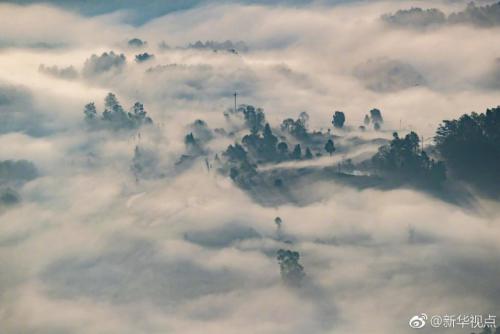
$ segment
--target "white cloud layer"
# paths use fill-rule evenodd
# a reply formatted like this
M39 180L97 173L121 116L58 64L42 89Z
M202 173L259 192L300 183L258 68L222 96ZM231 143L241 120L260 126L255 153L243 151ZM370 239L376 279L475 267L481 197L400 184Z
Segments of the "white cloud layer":
M233 91L239 92L239 102L263 107L267 118L275 127L284 119L308 111L312 128L329 128L334 110L345 111L348 125L356 129L374 106L382 110L388 129L415 129L426 137L432 136L439 122L472 111L481 111L498 104L498 30L456 25L422 32L387 27L380 19L380 15L417 4L435 6L448 13L464 6L460 3L409 1L371 1L341 5L313 4L302 7L223 4L206 5L160 17L136 28L122 23L120 13L94 17L85 17L46 5L22 6L0 4L0 109L0 160L28 160L34 162L41 175L18 189L23 202L13 207L0 206L0 321L1 333L243 333L409 333L408 319L415 314L488 314L500 310L499 267L500 206L495 202L477 198L470 207L462 207L413 190L358 190L333 182L313 182L293 191L309 205L261 206L228 179L206 170L201 159L183 170L175 165L185 150L183 139L194 119L204 119L211 128L228 127L222 113L233 104ZM155 125L134 132L88 131L83 121L83 105L93 100L100 111L108 91L114 92L127 109L136 101L143 102ZM39 65L75 68L80 74L88 57L112 51L126 55L126 64L118 69L71 80L39 72ZM369 88L378 75L387 78L386 68L376 69L368 79L355 73L358 66L384 58L413 71L398 73L397 81L406 82L421 74L426 84L398 86L387 91ZM297 291L283 286L274 253L280 248L299 250L308 281ZM136 144L155 153L161 177L136 182L130 168ZM175 47L201 40L222 40L245 41L250 50L239 54ZM208 151L218 153L233 141L219 137L205 144ZM278 241L273 218L283 218L283 232L293 245ZM127 47L127 40L136 37L149 42L142 51ZM144 50L156 56L150 61L136 64L134 56ZM161 40L174 48L159 48Z

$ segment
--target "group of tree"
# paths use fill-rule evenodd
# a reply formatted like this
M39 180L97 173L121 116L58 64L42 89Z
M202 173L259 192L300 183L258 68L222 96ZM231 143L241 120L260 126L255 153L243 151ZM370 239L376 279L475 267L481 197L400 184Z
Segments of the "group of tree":
M40 73L46 74L57 78L70 80L75 79L78 77L78 73L76 69L72 66L65 67L61 67L61 68L55 65L51 66L46 66L43 64L41 64L38 69Z
M415 132L411 132L401 139L397 133L393 133L393 139L390 144L380 147L377 153L373 156L371 160L375 169L381 174L391 178L392 180L419 185L432 186L439 187L446 178L446 171L444 163L430 158L425 151L420 148L420 140L418 136Z
M474 113L462 115L459 119L449 120L445 120L439 127L436 133L435 139L437 151L446 162L448 168L454 177L465 181L476 187L479 190L487 194L496 196L500 195L500 147L500 107L489 109L484 113Z
M22 183L30 181L38 177L38 171L36 167L32 162L25 160L5 160L0 162L0 185L5 184L18 183Z
M242 188L249 188L253 183L252 178L257 174L256 167L257 167L254 163L250 162L248 155L245 149L239 144L235 143L234 145L229 145L223 155L228 161L228 172L231 179Z
M154 55L146 52L144 53L138 54L135 56L135 60L137 63L141 63L146 61L154 59Z
M283 121L280 127L282 131L288 133L298 140L306 140L309 138L309 134L307 130L308 123L309 119L309 115L305 112L301 112L298 118L294 121L292 118L288 118Z
M380 110L376 108L370 110L370 115L365 115L364 122L365 127L370 125L371 124L372 124L374 129L376 130L380 130L381 126L384 121Z
M90 78L96 75L100 75L107 72L114 71L120 71L126 64L126 58L124 54L116 54L112 51L108 52L105 52L100 55L93 54L90 58L85 61L82 71L83 77Z
M123 129L135 129L145 124L152 124L152 119L147 114L142 103L138 102L134 103L129 112L126 112L120 104L116 96L112 93L108 93L105 99L105 108L101 116L98 115L95 104L94 102L89 103L84 106L84 114L85 120L90 127L102 127L111 128L116 130Z
M417 29L457 24L468 24L480 27L492 27L500 25L500 2L478 6L471 0L464 10L451 13L448 16L439 9L435 8L425 9L412 7L411 9L399 10L393 14L386 14L382 16L382 20L393 26Z
M200 155L204 153L204 148L203 150L202 144L199 139L196 138L192 132L191 132L185 136L184 140L185 146L186 144L187 153L192 156L196 156Z
M289 250L279 249L277 253L277 259L280 266L280 273L284 283L290 286L295 287L299 287L302 283L306 275L303 266L299 263L300 255L298 252Z
M257 158L258 161L267 162L278 162L290 160L309 160L315 158L310 147L306 147L304 153L301 143L294 144L292 149L290 149L289 145L285 140L279 141L277 136L274 135L270 126L267 122L261 136L260 133L252 133L243 137L242 142L243 144L253 156ZM335 150L333 141L330 137L324 147L325 151L332 155ZM322 155L319 152L315 155Z

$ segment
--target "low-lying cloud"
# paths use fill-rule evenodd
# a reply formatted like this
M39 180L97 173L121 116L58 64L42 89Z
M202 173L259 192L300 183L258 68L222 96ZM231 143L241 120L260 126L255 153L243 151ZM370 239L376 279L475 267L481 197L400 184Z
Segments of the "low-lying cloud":
M411 332L407 322L414 314L492 314L500 309L498 284L500 216L498 201L481 197L469 189L457 200L407 187L382 187L369 178L335 177L337 170L367 160L398 131L402 137L412 129L422 135L427 148L440 121L498 105L498 60L500 51L495 20L476 22L482 12L463 3L432 2L440 11L402 11L416 5L413 1L330 2L287 5L209 2L174 11L158 3L158 15L149 16L134 26L118 6L99 14L47 5L0 4L0 29L5 32L0 55L0 149L0 266L0 322L5 333L200 333L280 333ZM282 120L303 121L312 137L306 143L317 156L307 159L258 164L257 172L270 185L245 189L221 172L226 147L242 141L253 123L231 109L236 104L261 107L277 141L289 143L292 152L301 134L281 129ZM298 251L305 275L300 289L285 285L276 256L278 249ZM381 111L384 120L378 132L365 118L375 107ZM343 128L333 127L332 116L336 110L345 113ZM326 138L332 138L336 146L332 156L324 149ZM120 108L105 102L110 91L119 101ZM56 48L33 48L37 42L60 46ZM129 122L146 115L152 121ZM116 119L126 120L127 126L116 126ZM494 4L486 17L495 17Z

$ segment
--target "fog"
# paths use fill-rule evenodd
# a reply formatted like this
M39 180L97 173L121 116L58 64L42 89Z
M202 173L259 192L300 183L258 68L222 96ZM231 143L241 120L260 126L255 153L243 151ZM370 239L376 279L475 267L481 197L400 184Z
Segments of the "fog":
M433 29L410 29L388 25L380 16L400 9L437 7L446 14L464 9L467 1L326 1L306 3L203 2L130 21L134 8L114 8L96 13L90 9L57 7L58 3L19 5L13 2L0 4L0 148L0 160L27 160L36 165L37 177L18 180L7 173L0 173L0 192L10 187L20 196L17 205L0 202L0 328L2 333L270 333L409 333L408 319L417 314L500 314L500 244L500 207L497 201L472 193L467 203L453 203L423 191L407 188L384 189L352 187L337 180L312 179L288 190L293 201L272 201L273 193L263 193L261 201L214 168L207 170L205 163L245 135L239 123L230 123L223 113L234 105L234 91L239 103L262 107L272 128L306 110L310 116L309 128L327 130L335 110L344 111L349 135L363 142L357 146L338 138L341 154L305 161L258 166L265 171L335 165L345 157L361 161L378 151L378 140L390 140L392 131L416 131L426 139L432 137L441 121L498 105L500 47L497 28L456 23ZM131 129L89 128L84 119L84 105L92 101L101 114L107 92L113 92L127 111L139 100L154 123ZM298 251L306 276L303 286L295 289L283 284L275 252L282 247ZM201 118L211 130L223 127L231 136L214 135L200 144L203 154L183 163L180 156L192 154L185 144L185 135L194 131L191 124ZM382 110L385 120L381 133L359 131L364 117L373 107ZM199 49L188 46L198 41L243 42L249 50ZM140 179L132 172L135 147L146 153ZM438 329L444 333L471 333L474 329ZM135 48L127 42L136 37L148 43ZM155 57L139 63L134 57L145 52ZM278 232L274 220L279 216L284 221Z

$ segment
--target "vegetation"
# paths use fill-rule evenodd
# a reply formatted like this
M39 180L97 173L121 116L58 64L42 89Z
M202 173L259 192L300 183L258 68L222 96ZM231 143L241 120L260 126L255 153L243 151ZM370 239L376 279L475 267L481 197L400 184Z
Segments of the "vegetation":
M332 123L335 128L343 128L346 119L344 113L340 111L336 111L333 116L333 118Z
M84 106L84 118L88 125L93 128L106 127L116 130L123 129L135 129L146 124L153 124L152 119L148 116L143 104L139 102L134 103L130 112L126 112L120 104L116 96L112 93L108 93L105 99L105 108L102 114L102 117L98 117L97 111L94 102L89 103Z
M376 170L383 175L388 176L398 181L415 184L433 186L440 186L446 178L446 170L443 162L434 160L429 157L426 152L420 149L420 140L418 136L415 132L411 132L401 139L397 133L393 133L393 139L389 145L383 146L379 149L378 153L373 156L372 162Z
M500 181L500 107L497 107L480 114L474 113L462 116L458 119L452 120L445 120L438 128L435 138L437 150L446 162L448 167L455 177L471 184L481 191L487 194L496 196L500 195L500 190L498 186Z
M289 250L280 249L277 253L277 259L280 266L280 270L281 276L286 285L297 287L301 285L306 275L305 274L303 266L299 263L300 255L298 252Z
M0 184L6 183L19 182L27 182L32 180L38 177L38 171L36 167L32 162L24 160L5 160L0 162Z

